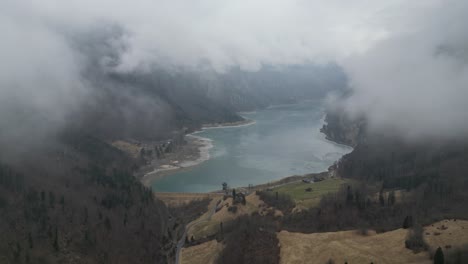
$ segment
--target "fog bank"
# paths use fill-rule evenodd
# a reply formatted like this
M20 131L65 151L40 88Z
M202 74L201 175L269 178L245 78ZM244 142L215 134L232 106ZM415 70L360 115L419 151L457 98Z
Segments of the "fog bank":
M459 0L399 1L315 1L257 0L223 1L207 0L193 1L167 0L149 1L33 0L25 1L5 0L0 3L0 31L3 35L0 45L0 137L8 141L9 135L27 134L34 127L38 135L61 125L70 112L76 111L100 89L102 82L96 81L95 72L124 74L143 73L150 74L156 69L177 72L186 70L225 73L234 68L254 72L266 66L287 67L292 65L337 63L347 75L353 95L342 102L350 115L365 114L372 130L391 129L409 138L420 137L458 137L468 133L468 122L464 116L468 109L465 101L468 96L467 46L468 34L465 24L468 2ZM157 115L165 115L164 105ZM133 102L145 101L136 98Z

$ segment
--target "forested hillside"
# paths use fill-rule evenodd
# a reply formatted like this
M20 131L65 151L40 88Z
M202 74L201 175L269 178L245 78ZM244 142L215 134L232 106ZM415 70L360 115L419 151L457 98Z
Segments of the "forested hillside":
M337 195L322 200L318 214L316 211L304 213L315 219L314 223L300 220L305 218L295 217L289 222L292 229L303 228L310 231L315 230L338 230L356 228L371 227L378 230L390 230L402 226L405 219L411 219L411 223L426 224L446 218L468 218L464 203L468 197L466 191L468 184L468 142L466 138L461 138L449 140L421 138L409 141L400 135L383 133L372 131L366 128L366 122L362 119L353 121L347 118L345 113L335 113L333 118L327 118L328 123L322 131L331 139L343 143L343 135L347 135L348 143L355 142L355 148L351 153L344 156L333 168L338 176L355 180L359 183L345 188ZM397 195L399 202L395 203Z
M168 263L173 258L174 250L170 241L174 231L172 228L174 224L169 222L169 214L163 203L154 199L151 190L144 187L132 176L131 166L132 162L122 153L90 135L74 132L65 132L60 135L59 141L38 152L31 152L15 160L2 161L0 168L0 233L0 263Z

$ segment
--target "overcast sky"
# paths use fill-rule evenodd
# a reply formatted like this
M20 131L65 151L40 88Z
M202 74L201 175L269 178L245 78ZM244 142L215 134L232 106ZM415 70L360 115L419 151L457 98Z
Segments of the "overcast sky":
M63 117L62 111L57 111L57 104L62 109L74 108L90 89L81 76L87 57L74 41L84 35L112 27L118 28L120 33L114 37L104 39L105 43L119 52L119 62L102 59L101 64L109 70L123 72L146 71L155 65L167 67L210 68L222 73L234 65L249 71L256 71L263 65L290 65L308 63L336 63L342 67L348 76L354 95L344 103L351 114L365 113L373 129L391 128L410 137L429 136L453 137L468 134L468 103L468 20L468 0L425 0L421 1L391 0L322 1L312 0L105 0L0 0L0 111L9 104L26 103L50 114L59 121Z

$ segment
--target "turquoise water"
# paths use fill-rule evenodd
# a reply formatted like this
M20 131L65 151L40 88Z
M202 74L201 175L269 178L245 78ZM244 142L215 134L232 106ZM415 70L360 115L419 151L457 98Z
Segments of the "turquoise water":
M196 133L196 135L212 139L214 147L210 150L211 159L188 170L176 173L155 181L152 185L154 190L169 192L204 192L222 189L221 183L226 182L232 187L245 186L264 183L293 175L324 171L344 154L349 153L352 149L326 140L324 135L319 131L323 123L323 105L318 102L305 102L300 104L276 106L252 113L243 114L245 117L256 121L254 125L226 128L209 129Z

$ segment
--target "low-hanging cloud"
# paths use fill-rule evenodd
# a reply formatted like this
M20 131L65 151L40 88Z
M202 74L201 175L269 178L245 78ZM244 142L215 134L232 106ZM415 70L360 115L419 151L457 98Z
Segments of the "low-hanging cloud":
M468 135L467 103L468 95L468 31L466 31L466 14L468 7L467 1L435 1L435 4L424 9L415 10L410 16L398 17L399 21L393 24L393 36L379 43L364 53L346 58L340 62L351 81L353 95L345 101L346 109L353 114L365 114L371 129L399 134L411 139L464 137Z
M20 20L14 15L3 13L7 10L2 8L0 12L0 30L2 37L0 44L0 143L4 154L13 151L21 144L29 146L34 143L38 143L38 138L42 139L62 124L65 118L66 108L69 112L78 106L78 101L86 92L85 85L80 77L79 59L76 55L57 34L53 33L47 28L31 19ZM14 149L8 149L9 145Z
M16 114L20 111L40 113L53 123L59 123L95 89L86 76L87 65L94 63L104 71L125 72L151 71L152 67L203 69L224 72L235 66L252 72L266 65L286 65L336 62L346 71L354 94L344 102L349 113L366 113L371 128L391 127L412 137L420 135L437 136L457 136L468 131L468 125L462 116L468 110L463 101L467 95L466 47L468 35L464 27L464 14L468 9L467 4L460 0L405 1L401 0L377 1L361 0L357 1L251 0L224 1L210 0L185 1L179 0L142 0L138 1L120 0L29 0L23 1L5 0L0 3L0 30L2 37L0 44L0 96L2 133L16 133L4 129L17 121ZM110 27L112 33L110 38L96 38L107 51L94 56L82 44L82 39L91 35L99 36L101 31L109 32Z
M10 8L20 9L17 16L34 18L57 32L73 31L79 33L100 24L110 23L122 27L126 33L117 41L123 42L127 48L122 54L121 61L116 69L127 71L144 68L156 63L174 66L200 67L206 65L220 72L232 66L238 66L246 70L258 70L262 65L297 64L313 61L327 62L357 52L363 52L388 34L380 22L379 13L392 8L404 0L393 0L377 3L373 1L358 1L352 4L337 0L323 1L286 0L226 1L207 0L189 1L175 0L141 1L83 0L60 1L56 0L29 1L29 4L17 4L11 0Z

